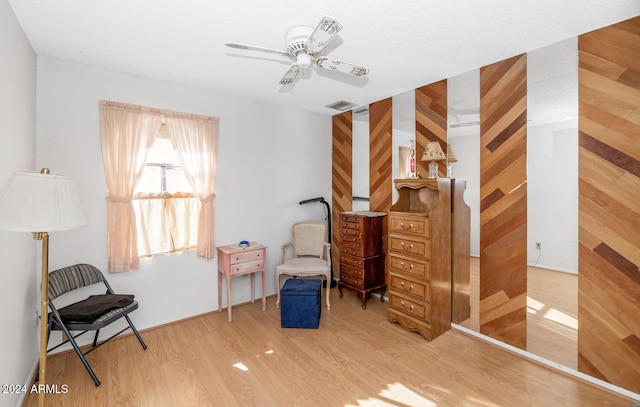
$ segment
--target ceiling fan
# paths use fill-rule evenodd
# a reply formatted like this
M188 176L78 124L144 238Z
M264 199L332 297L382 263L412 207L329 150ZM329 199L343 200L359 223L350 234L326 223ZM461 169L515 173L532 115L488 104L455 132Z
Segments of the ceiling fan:
M288 57L294 62L280 80L280 85L286 85L292 83L298 75L300 70L305 69L313 65L318 68L339 72L356 77L363 77L368 75L369 69L360 66L318 55L322 50L337 34L343 28L342 24L333 18L324 16L315 28L308 26L295 26L289 29L286 34L286 50L280 50L233 43L226 43L225 45L232 48L271 53Z

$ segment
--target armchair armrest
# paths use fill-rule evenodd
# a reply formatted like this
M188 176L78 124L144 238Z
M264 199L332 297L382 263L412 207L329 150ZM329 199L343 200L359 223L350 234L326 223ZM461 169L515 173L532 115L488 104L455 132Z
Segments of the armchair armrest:
M291 243L293 242L288 242L284 244L283 244L281 248L281 253L280 260L278 264L280 265L284 263L285 256L287 247L294 245Z
M324 244L326 251L327 265L331 266L331 243L325 242L324 243Z

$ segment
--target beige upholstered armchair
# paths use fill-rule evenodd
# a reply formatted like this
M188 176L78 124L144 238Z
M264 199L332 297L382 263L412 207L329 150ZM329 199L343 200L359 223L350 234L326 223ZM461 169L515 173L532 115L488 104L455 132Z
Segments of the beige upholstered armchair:
M294 223L292 230L292 241L287 243L282 246L279 264L276 268L276 278L277 298L276 305L279 306L280 302L280 276L284 274L289 276L302 277L324 276L326 280L326 301L327 309L330 310L330 302L329 298L332 274L331 267L330 244L326 242L326 224L323 222L311 221ZM288 246L293 248L293 257L285 261L286 254Z

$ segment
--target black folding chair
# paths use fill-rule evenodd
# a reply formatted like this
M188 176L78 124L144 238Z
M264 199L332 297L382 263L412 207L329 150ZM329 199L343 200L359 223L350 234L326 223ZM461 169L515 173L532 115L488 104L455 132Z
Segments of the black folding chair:
M100 270L90 264L77 264L53 271L49 275L48 293L50 310L48 328L48 341L51 331L63 331L67 340L47 350L47 353L65 344L70 342L95 384L99 386L100 382L88 362L85 356L91 352L130 328L137 338L143 349L147 349L146 345L131 321L128 314L138 308L138 304L133 295L123 295L115 294ZM83 287L103 282L107 294L90 296L86 299L58 309L52 301L64 294ZM128 326L98 344L99 330L122 318L126 319ZM75 339L89 331L96 331L92 345L87 351L83 352L78 345ZM70 331L82 331L74 336Z

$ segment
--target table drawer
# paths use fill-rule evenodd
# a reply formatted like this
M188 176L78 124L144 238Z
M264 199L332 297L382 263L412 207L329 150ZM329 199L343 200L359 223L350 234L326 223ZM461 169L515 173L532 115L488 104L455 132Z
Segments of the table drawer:
M362 216L357 215L353 214L342 214L341 217L342 222L352 222L358 224L360 223Z
M233 264L241 263L249 261L260 260L264 259L264 250L254 250L250 251L230 254L230 263Z
M390 235L390 246L391 250L394 250L399 253L410 254L421 256L425 256L430 253L429 248L429 240L420 240L408 239L400 236L394 235Z
M342 255L340 258L340 263L343 264L356 268L360 268L361 270L364 266L365 262L365 260L359 257L354 257L346 255Z
M390 306L395 309L402 312L413 316L430 323L429 310L429 304L422 304L397 295L391 291L390 294Z
M264 266L264 260L258 260L256 261L251 261L243 263L235 264L231 265L231 273L232 275L249 273L263 270Z
M352 267L342 264L340 264L340 269L341 275L343 274L347 274L360 279L364 279L364 271L361 267L360 269Z
M360 249L358 244L351 243L347 242L343 242L340 246L340 252L346 254L354 256L359 256L360 254Z
M430 278L430 268L429 266L430 264L428 260L424 261L418 261L409 257L405 257L397 254L398 253L391 253L390 258L390 267L392 271L402 272L403 273L413 275L417 277L428 279Z
M344 222L343 220L342 224L342 228L345 229L357 230L361 229L361 227L360 223L356 222L357 223L349 222Z
M358 278L351 275L347 274L341 272L340 276L340 280L345 284L352 287L360 289L364 289L364 281L362 278Z
M410 215L404 213L400 213L390 212L389 232L407 233L424 236L429 236L429 220L428 216Z
M429 288L428 283L421 283L413 281L406 279L401 276L390 274L390 281L391 289L394 289L398 291L407 293L417 297L421 300L428 302L430 301Z
M343 244L346 243L354 243L359 244L361 240L360 234L356 235L344 234L342 236L342 240Z
M362 236L362 232L358 229L353 229L342 227L344 228L340 229L344 239L344 236L355 236L360 237Z

